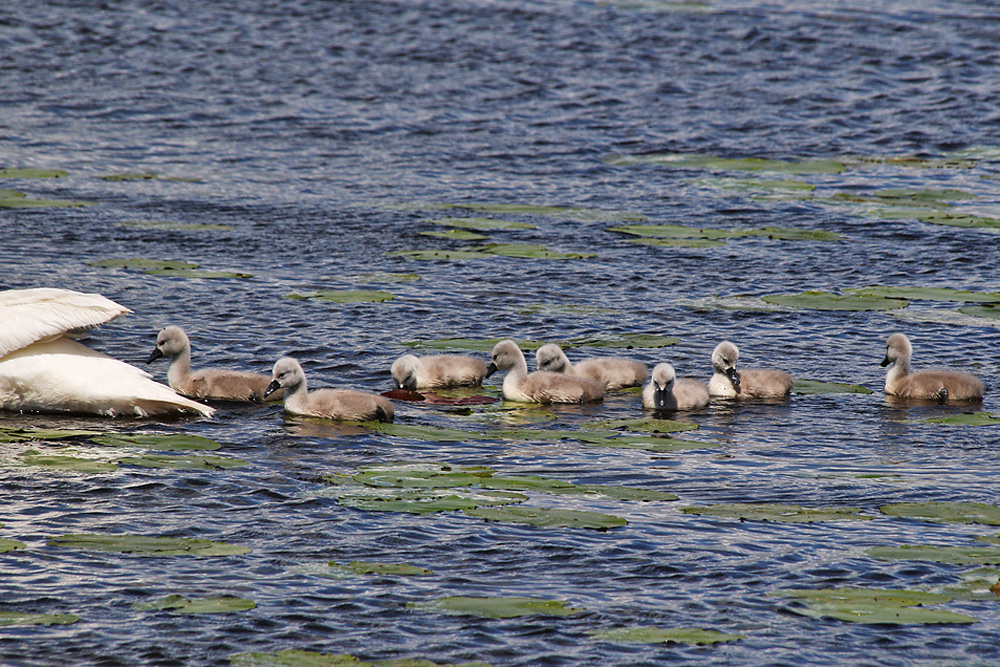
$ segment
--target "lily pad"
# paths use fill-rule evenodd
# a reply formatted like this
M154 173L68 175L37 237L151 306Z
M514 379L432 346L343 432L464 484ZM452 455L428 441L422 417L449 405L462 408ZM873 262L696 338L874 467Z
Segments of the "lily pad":
M725 245L725 241L721 240L678 238L667 239L661 238L636 238L634 239L626 239L625 242L637 245L643 245L655 247L669 247L702 248L713 247Z
M973 306L963 306L958 309L961 313L977 317L982 317L992 319L1000 319L1000 304L982 304Z
M957 426L996 426L1000 425L1000 413L978 412L962 413L924 419L921 423L950 425Z
M451 240L466 241L478 241L487 239L487 236L479 233L458 229L443 231L430 231L420 232L420 235L438 238L442 238Z
M364 425L370 430L392 436L431 442L463 442L474 440L488 439L486 435L472 431L443 428L431 426L394 423L372 423Z
M608 228L607 231L627 234L636 236L669 239L729 239L740 234L731 230L726 230L706 228L693 228L680 225L664 224L635 224L633 225L624 225Z
M396 295L378 290L323 290L309 293L294 293L286 295L287 298L295 300L314 300L338 303L379 302L393 300Z
M844 164L835 160L820 160L788 161L760 158L724 158L708 155L672 153L650 153L641 155L625 156L618 156L608 159L612 164L623 166L646 164L664 167L690 169L707 169L729 171L773 172L789 174L839 174L846 168Z
M7 198L0 198L0 208L14 208L18 209L39 208L76 208L96 205L97 202L81 200L47 199L39 199L23 197L9 197Z
M469 492L457 493L439 489L408 490L391 488L382 490L377 495L370 490L362 491L347 489L338 494L338 501L345 506L365 511L388 512L400 512L416 514L425 514L473 509L477 507L511 504L516 504L527 500L527 496L519 494L499 491Z
M956 600L977 601L988 601L993 602L1000 601L1000 571L994 568L979 568L972 571L961 573L962 579L961 583L944 587L940 589L942 593Z
M842 235L833 232L795 228L766 227L760 228L745 228L729 230L684 227L680 225L659 225L646 224L642 225L628 225L608 228L607 231L618 232L639 236L663 239L694 239L713 240L749 237L763 237L778 240L838 241L844 239Z
M770 595L790 598L804 602L806 607L789 607L788 611L815 618L830 617L845 621L872 624L911 624L974 623L977 619L947 611L928 608L923 605L932 605L950 601L952 598L946 595L917 591L881 589L835 588L831 589L793 589L772 591Z
M1000 507L981 503L965 502L929 502L902 503L885 505L879 508L883 513L892 516L898 516L915 518L927 521L938 522L974 523L989 525L1000 525Z
M229 596L206 598L189 598L175 594L151 602L134 604L132 608L138 611L157 611L161 610L185 614L207 614L228 613L246 611L256 607L256 603L251 600L239 597Z
M156 537L135 535L106 535L85 533L83 534L68 534L51 538L47 544L55 547L128 553L156 556L220 556L241 555L251 552L248 547L195 538Z
M1000 549L992 547L974 547L923 545L905 545L897 547L874 547L866 551L867 556L881 560L905 560L934 562L957 565L984 564L1000 564Z
M417 611L435 611L449 614L472 615L488 618L511 618L530 615L568 616L584 613L586 609L578 607L569 607L567 601L522 597L475 597L456 596L443 598L429 602L415 603L407 603L406 608Z
M92 473L112 472L118 470L118 466L107 462L62 455L25 454L18 459L26 465L56 469L75 472Z
M257 652L248 652L233 654L229 656L230 665L234 667L371 667L373 663L361 661L355 657L343 654L329 654L293 649L273 653Z
M782 294L766 295L761 298L764 302L796 308L831 311L859 311L888 310L907 307L908 302L904 300L854 295L841 295L819 291L808 291L798 294Z
M167 270L174 271L191 270L199 268L197 264L183 261L165 260L160 260L145 258L107 258L86 263L92 266L103 268L112 268L135 269L146 271L162 271Z
M658 334L644 333L625 333L612 336L602 337L586 337L567 340L561 345L564 349L575 347L630 349L642 348L646 350L671 346L681 341L677 338Z
M782 522L806 522L858 520L869 520L875 517L860 514L860 508L806 508L799 505L791 505L760 503L735 503L731 504L719 504L703 507L690 506L681 508L683 513L734 519L742 521L751 520Z
M932 211L924 211L914 217L924 222L939 225L963 228L974 228L994 230L1000 230L1000 218L970 215L954 212Z
M68 172L62 170L54 169L20 168L4 168L0 170L0 178L59 178L67 176Z
M385 575L412 576L425 576L433 574L432 570L426 568L400 563L384 563L354 560L346 565L340 565L332 561L328 562L331 568L338 568L346 570L358 575L376 574Z
M893 589L855 588L825 588L821 589L781 589L772 591L768 594L772 596L790 598L812 602L831 603L860 601L865 602L891 604L904 606L945 603L952 599L947 595L918 591Z
M101 433L96 431L80 430L63 430L55 429L49 430L26 428L0 426L0 437L8 438L12 441L42 440L45 441L78 438L87 438L101 435Z
M158 269L145 270L146 275L198 279L245 279L254 277L251 273L227 271L192 270Z
M489 259L490 255L486 253L472 250L455 250L428 249L424 250L407 250L395 251L387 253L388 256L394 256L423 261L449 261L475 259Z
M991 293L977 292L947 288L909 287L868 286L868 287L851 289L850 292L863 296L900 299L905 300L921 300L974 303L1000 303L1000 293Z
M504 244L489 244L478 249L487 254L514 258L560 260L584 259L597 257L596 253L563 252L553 251L537 244L523 243L508 243Z
M567 527L606 530L627 525L627 520L616 516L587 511L537 508L520 505L512 507L471 509L463 511L465 515L492 521L522 523L547 527Z
M813 603L803 607L788 607L789 611L801 615L819 619L826 618L833 618L844 621L867 624L892 624L899 625L922 624L965 624L979 622L976 618L953 612L924 607L864 602L841 602L824 604Z
M796 378L793 383L792 393L803 395L828 394L842 394L846 393L865 394L873 394L872 390L860 385L834 382L827 382Z
M635 626L613 629L587 632L597 640L613 642L658 644L663 643L677 643L703 645L736 641L746 638L744 634L727 634L712 630L687 628L665 628Z
M0 611L0 626L46 625L62 625L75 623L79 620L78 616L71 614L43 614L7 611Z
M904 167L924 169L967 169L976 166L976 160L954 157L931 158L903 155L905 156L857 156L852 159L862 163L869 163L897 167Z
M140 457L128 457L120 459L118 463L124 465L131 465L152 468L219 470L250 466L248 462L234 458L211 456L175 456L147 454Z
M5 553L16 550L20 550L27 547L24 543L17 540L9 539L0 539L0 553Z
M201 436L174 434L165 435L157 434L149 434L131 435L119 434L91 438L91 442L98 445L109 447L133 447L159 451L186 451L190 450L203 451L212 451L220 449L222 445L215 441Z
M949 202L963 200L976 199L975 195L966 191L955 189L912 189L890 188L870 193L838 192L828 199L831 203L869 203L893 206L905 206L918 207L945 208L949 206Z
M430 220L428 222L438 225L452 227L466 230L485 231L510 230L525 230L536 229L535 225L529 223L477 217L472 218L450 217Z
M150 180L154 180L158 178L157 173L147 172L122 172L124 173L109 174L101 176L102 180L113 181L127 181Z

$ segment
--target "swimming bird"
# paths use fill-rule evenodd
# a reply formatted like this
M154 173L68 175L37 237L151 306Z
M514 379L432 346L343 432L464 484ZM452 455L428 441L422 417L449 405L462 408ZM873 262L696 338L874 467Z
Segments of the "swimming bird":
M171 359L167 375L168 383L173 389L186 396L202 400L218 400L252 402L262 402L264 393L271 380L271 376L244 371L224 369L204 369L193 372L191 368L191 347L189 339L184 330L177 326L168 326L160 331L157 337L155 346L146 363L150 363L164 356ZM282 398L280 394L272 397L276 399Z
M912 353L912 345L903 333L894 333L887 338L885 357L881 363L882 367L893 365L886 374L885 387L885 394L904 398L927 399L943 402L956 401L981 401L985 390L984 384L973 375L962 372L942 370L933 370L910 373L910 364Z
M609 390L642 385L648 376L648 370L645 364L635 360L621 357L604 357L585 359L573 365L559 345L551 343L542 346L536 352L536 362L538 370L562 373L591 379L600 382Z
M486 363L481 359L465 355L447 354L419 357L408 354L395 359L391 367L391 375L398 388L414 391L424 388L465 387L481 385L486 373Z
M265 399L280 389L284 389L284 409L293 414L345 421L371 421L392 422L394 417L393 403L384 397L374 393L364 391L322 388L310 392L307 387L306 376L299 362L291 357L283 357L276 362L273 368L273 379L264 392Z
M506 400L533 403L583 403L603 400L604 386L599 382L590 379L541 370L528 374L527 363L522 352L514 341L508 339L498 342L494 347L491 354L491 361L487 367L486 378L498 371L508 371L502 386L503 395Z
M728 341L723 341L713 350L712 359L714 373L708 384L709 395L717 397L743 399L768 398L785 398L790 394L793 382L791 375L784 371L772 369L754 369L736 370L739 352L736 345Z
M642 401L643 407L656 410L692 410L706 406L709 402L708 386L703 382L689 378L676 378L673 366L668 363L659 363L653 369L650 382L645 386L642 395Z
M0 291L0 409L27 412L76 413L116 417L122 415L145 417L191 413L209 417L214 414L214 409L180 395L169 387L157 382L145 371L91 349L71 338L132 311L101 295L54 288Z

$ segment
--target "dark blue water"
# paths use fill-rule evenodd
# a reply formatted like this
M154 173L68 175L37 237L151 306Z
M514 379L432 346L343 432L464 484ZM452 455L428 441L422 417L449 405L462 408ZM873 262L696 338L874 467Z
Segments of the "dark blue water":
M991 2L713 2L680 8L658 2L328 2L309 0L240 3L238 11L215 3L165 2L35 2L0 8L0 166L63 169L62 179L0 179L30 197L93 200L86 208L0 209L0 288L55 286L103 293L136 311L96 332L89 345L137 365L148 355L160 326L181 324L193 339L195 365L267 370L283 354L301 359L313 383L387 390L389 366L406 341L454 337L546 340L650 332L680 337L677 346L628 352L650 364L667 359L683 374L708 378L710 350L725 337L739 343L745 364L783 367L797 377L861 383L876 393L798 396L778 405L716 406L686 417L716 449L663 454L582 446L579 442L431 442L285 418L279 406L222 408L214 420L153 423L82 421L91 428L205 435L251 465L234 470L184 471L129 467L98 476L11 467L0 472L0 537L24 541L28 549L1 555L0 610L77 614L75 625L0 628L3 664L224 665L234 652L303 649L375 660L412 657L509 665L881 665L996 664L1000 609L995 603L950 603L944 607L981 619L969 626L868 626L792 615L771 590L839 586L926 589L957 583L971 567L869 559L871 546L925 543L972 546L990 527L880 517L878 506L917 499L998 503L1000 457L995 429L933 426L916 421L963 408L892 405L881 394L883 341L893 330L908 333L916 348L915 366L958 366L986 380L985 410L997 410L996 321L960 315L955 304L916 301L901 312L837 312L762 308L759 295L882 284L999 291L996 233L872 215L869 209L724 187L718 178L795 178L814 185L816 197L893 188L954 188L976 195L953 209L1000 217L1000 13ZM627 517L629 526L606 532L516 526L459 516L360 512L337 504L320 476L396 460L438 461L592 483L638 486L676 493L677 502L645 503L536 495L532 504L601 511ZM482 430L521 426L572 430L592 420L642 416L637 395L620 392L596 406L532 413L493 404L464 413L397 402L399 423ZM427 221L455 214L531 223L534 229L488 232L490 241L538 243L556 251L596 253L596 259L554 261L496 257L456 262L422 262L390 252L478 245L421 235L442 228ZM711 248L648 247L606 229L637 213L651 223L722 228L789 227L842 233L841 243L740 238ZM225 558L155 558L51 548L48 537L71 532L187 536L245 544L252 554ZM449 595L526 595L561 599L589 610L577 617L494 620L407 611L404 605ZM679 508L725 501L859 507L875 520L798 525L724 520L685 514ZM851 166L842 173L798 176L622 164L614 158L650 153L792 160L839 159ZM625 625L700 627L747 635L739 642L706 647L602 643L586 633ZM132 604L171 595L252 597L253 611L204 617L135 611ZM300 568L355 559L416 564L434 570L432 577L319 578ZM190 261L207 270L251 274L243 279L176 278L91 265L99 259L131 257ZM384 288L394 301L345 305L287 299L292 292ZM585 208L591 214L502 214L438 207L442 204L512 204ZM922 168L884 162L900 156L970 159L961 168ZM8 414L2 425L77 426L80 420ZM131 221L225 226L206 230L149 229ZM101 177L126 172L157 173L159 179L114 181ZM395 284L372 272L416 273L421 279ZM96 456L98 449L78 442L70 450Z

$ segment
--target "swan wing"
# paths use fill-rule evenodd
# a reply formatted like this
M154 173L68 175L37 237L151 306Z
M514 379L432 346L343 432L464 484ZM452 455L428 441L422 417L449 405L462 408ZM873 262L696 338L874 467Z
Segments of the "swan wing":
M69 333L81 333L132 311L98 294L78 292L54 288L21 289L0 292L0 358L38 341L46 340Z

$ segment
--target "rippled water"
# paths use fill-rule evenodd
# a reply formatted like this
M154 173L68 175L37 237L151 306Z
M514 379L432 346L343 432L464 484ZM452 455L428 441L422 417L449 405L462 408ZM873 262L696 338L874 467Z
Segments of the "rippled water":
M212 421L82 423L126 431L182 432L215 438L249 467L205 472L122 467L116 473L89 475L20 468L3 472L0 537L20 539L28 549L2 555L2 609L79 615L76 625L0 629L3 664L227 664L231 653L297 648L377 659L412 657L509 665L798 664L996 664L1000 606L953 601L946 607L981 619L969 626L868 626L794 616L770 590L835 586L925 588L958 582L966 567L867 558L869 546L915 543L967 545L990 528L876 516L884 503L917 500L997 502L1000 464L994 429L933 426L915 420L963 408L892 405L881 396L883 340L894 329L911 335L918 365L960 366L986 379L985 410L997 409L997 328L988 320L956 315L956 305L916 301L903 311L865 313L752 309L736 297L881 284L998 291L996 233L865 215L862 209L722 188L711 170L620 164L611 158L657 152L785 159L976 155L971 167L928 169L866 161L837 175L726 173L741 178L798 178L816 186L815 195L897 188L959 188L978 195L958 209L997 217L1000 17L993 2L709 2L678 12L659 2L339 2L280 0L241 3L239 12L210 2L103 2L38 2L0 8L1 166L65 169L65 178L0 181L31 196L95 201L89 208L0 210L2 288L48 285L103 293L136 311L96 332L90 346L140 364L162 325L181 324L193 339L195 364L266 370L284 353L301 358L313 383L388 389L388 366L410 340L452 337L544 340L653 331L682 339L676 347L630 351L650 364L666 358L684 375L708 376L710 350L724 337L740 344L745 365L783 366L797 377L861 383L876 393L801 396L776 405L719 406L684 417L721 448L665 454L587 447L575 442L429 442L289 419L276 407L223 407ZM603 511L628 518L629 526L605 532L523 527L442 514L422 516L354 511L325 494L321 475L394 460L440 461L594 483L638 486L676 493L677 502L645 503L537 496L533 504ZM597 253L594 259L562 261L498 258L422 263L389 252L466 245L421 235L442 215L483 215L533 223L535 230L490 232L492 241L539 243L557 251ZM838 232L844 242L737 240L712 248L648 248L607 230L624 213L643 214L650 223L733 228L774 226ZM49 547L46 538L73 531L203 537L251 546L250 555L224 558L150 558ZM528 595L564 599L589 611L574 617L492 620L406 611L405 605L448 595ZM683 514L679 507L723 502L768 502L859 507L877 519L800 525L726 520ZM747 635L740 642L711 646L617 644L593 640L586 632L626 625L701 627ZM518 423L524 412L482 406L465 415L430 406L397 403L399 423L484 430ZM257 609L235 615L190 616L134 611L131 604L169 595L250 597ZM94 260L124 257L187 260L204 268L253 274L245 279L185 279L93 266ZM420 564L435 575L331 580L302 573L299 566L357 559ZM641 416L637 395L619 392L598 406L557 408L534 427L572 429L592 420ZM429 203L531 204L603 210L606 216L503 215L437 210ZM343 305L286 299L290 292L380 288L397 295L390 303ZM220 231L157 231L123 224L134 220L229 226ZM81 420L7 414L0 425L79 426ZM361 273L416 272L418 281L384 284ZM152 172L179 180L104 180L122 172ZM599 307L603 310L524 312L537 304Z

